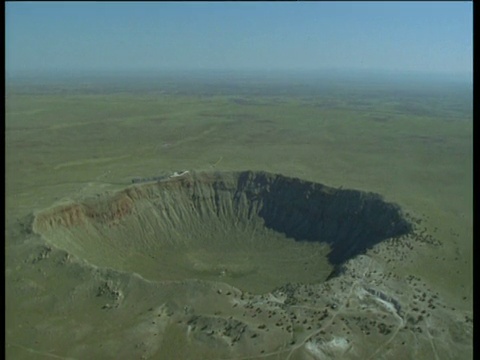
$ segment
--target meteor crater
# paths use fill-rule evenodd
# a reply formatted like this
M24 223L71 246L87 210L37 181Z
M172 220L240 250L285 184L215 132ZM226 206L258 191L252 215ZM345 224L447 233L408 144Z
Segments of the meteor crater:
M180 281L194 279L225 282L244 290L258 293L267 292L288 282L315 283L325 281L335 267L383 240L411 232L411 227L398 206L384 201L380 195L353 190L332 188L321 184L264 172L243 171L239 172L195 172L159 181L133 185L114 193L105 193L94 199L86 199L80 202L58 205L36 214L32 229L53 246L62 249L95 266L136 273L147 279L155 281Z

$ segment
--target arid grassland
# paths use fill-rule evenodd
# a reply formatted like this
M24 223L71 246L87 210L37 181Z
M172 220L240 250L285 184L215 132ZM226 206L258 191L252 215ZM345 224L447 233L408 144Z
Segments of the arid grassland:
M237 77L183 75L141 79L114 77L97 80L64 79L49 82L39 79L7 80L5 133L6 149L6 241L5 245L6 319L6 359L121 359L468 359L472 357L473 271L473 172L472 89L466 84L436 80L328 77ZM354 200L331 200L338 207L335 219L327 210L318 215L310 199L322 204L325 194L349 194L348 189L381 195L384 202L398 205L402 216L384 217L389 206L371 210L368 196L354 192ZM345 236L375 236L379 240L334 261L329 254L335 246L320 238L334 235L336 229ZM338 227L325 225L318 240L310 236L319 218L338 222ZM166 175L166 181L132 184L132 179ZM226 174L222 180L210 181L211 174ZM287 185L298 186L301 202ZM190 171L178 179L167 176L185 170ZM251 174L243 187L242 174ZM394 227L406 220L410 227ZM388 229L377 227L383 221Z

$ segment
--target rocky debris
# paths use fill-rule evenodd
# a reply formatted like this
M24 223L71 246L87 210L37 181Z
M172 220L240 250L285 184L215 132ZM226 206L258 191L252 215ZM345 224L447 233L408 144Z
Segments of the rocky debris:
M33 264L34 264L45 259L49 258L51 254L52 250L53 249L49 246L43 246L37 255L33 256L31 256L25 261Z
M371 294L375 296L388 303L392 304L392 305L395 309L399 317L402 317L402 309L400 304L398 300L391 296L389 296L377 289L369 288L368 287L364 289Z
M123 292L113 285L112 281L108 280L103 282L97 289L96 297L102 297L110 300L110 302L102 306L102 309L106 309L117 308L121 303L124 297Z

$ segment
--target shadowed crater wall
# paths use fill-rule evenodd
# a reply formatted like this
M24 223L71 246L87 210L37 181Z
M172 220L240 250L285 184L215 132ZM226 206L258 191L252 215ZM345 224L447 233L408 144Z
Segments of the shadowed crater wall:
M385 239L411 232L411 226L403 217L399 207L384 201L376 194L350 190L336 189L319 184L269 173L245 171L241 172L191 173L162 181L131 186L117 192L98 195L96 199L87 199L81 202L55 206L36 214L32 228L54 246L68 251L94 265L138 273L147 278L155 280L180 280L193 278L224 281L241 288L254 292L268 291L287 282L319 282L328 278L334 265L338 265Z
M281 176L272 176L265 173L256 173L247 172L240 174L238 189L246 194L251 203L261 199L262 205L257 214L264 220L266 227L279 231L298 241L306 241L323 242L329 244L332 249L328 259L334 264L338 265L363 252L368 248L388 238L404 235L412 230L410 223L404 218L398 205L385 202L381 196L377 194L345 189L336 189L319 184Z

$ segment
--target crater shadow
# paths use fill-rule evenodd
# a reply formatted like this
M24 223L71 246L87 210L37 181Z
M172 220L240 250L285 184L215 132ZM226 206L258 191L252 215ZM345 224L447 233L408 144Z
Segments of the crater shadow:
M297 241L324 242L331 246L332 250L329 255L330 262L335 265L339 265L365 251L383 240L404 235L412 231L412 225L407 221L398 205L391 203L385 202L379 194L346 189L336 189L320 184L277 175L273 178L270 174L262 173L243 172L239 177L238 188L250 196L250 201L261 198L263 202L258 215L262 217L266 227L285 234Z

